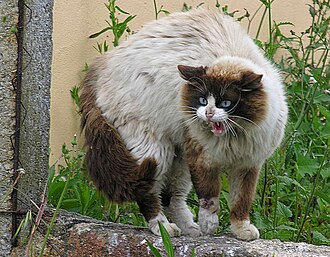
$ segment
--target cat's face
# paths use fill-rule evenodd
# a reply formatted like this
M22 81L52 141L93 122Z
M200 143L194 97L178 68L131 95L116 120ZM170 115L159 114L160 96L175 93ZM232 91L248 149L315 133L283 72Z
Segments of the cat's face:
M187 81L182 90L182 104L183 112L187 115L189 120L187 123L199 123L207 132L211 131L214 135L219 136L224 135L228 133L236 137L239 132L245 133L250 129L254 127L258 127L258 123L264 119L266 114L266 94L263 90L261 81L262 75L256 74L249 70L241 68L220 65L211 67L192 67L179 65L178 68L182 77Z

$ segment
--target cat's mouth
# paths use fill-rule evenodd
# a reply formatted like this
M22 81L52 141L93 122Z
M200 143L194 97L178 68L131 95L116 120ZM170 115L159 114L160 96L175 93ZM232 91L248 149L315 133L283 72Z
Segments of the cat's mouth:
M215 135L218 136L219 136L225 133L226 131L226 127L224 123L222 122L211 122L212 128L211 132Z

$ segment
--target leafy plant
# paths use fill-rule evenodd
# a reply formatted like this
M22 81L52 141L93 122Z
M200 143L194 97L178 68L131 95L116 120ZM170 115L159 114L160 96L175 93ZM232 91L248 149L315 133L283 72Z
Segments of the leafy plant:
M159 14L164 13L166 15L170 14L170 12L164 9L163 10L163 6L162 4L160 8L157 7L157 1L155 0L153 0L154 10L155 15L155 19L157 20L159 16Z
M330 78L329 57L329 18L327 14L330 8L329 1L314 0L309 7L311 18L311 24L305 31L298 33L291 30L290 35L286 35L281 31L282 26L294 26L289 22L277 23L268 18L269 36L269 42L256 41L264 51L266 55L273 60L284 73L290 111L290 117L286 135L282 146L265 165L258 191L256 204L254 208L254 217L263 238L279 238L285 240L302 241L319 244L329 244L330 228L329 174L330 166L329 162L330 110L330 96L328 91ZM261 1L271 17L271 1ZM278 62L275 54L279 48L284 55Z
M108 0L108 3L106 4L105 5L108 10L109 14L110 21L106 21L107 25L105 28L100 31L89 36L89 38L95 38L108 31L111 31L113 35L114 39L112 43L114 47L118 46L120 38L122 37L125 31L130 32L130 30L128 26L128 23L135 18L135 15L133 16L126 12L116 5L116 0ZM107 52L109 47L108 48L108 44L105 40L102 44L97 43L97 47L96 50L97 50L101 53ZM120 22L118 16L118 12L122 14L128 15L128 16L124 21Z
M233 17L235 17L235 16L239 11L240 10L236 10L231 12L230 13L228 5L224 5L222 7L218 0L216 2L216 7L218 10L219 11L226 15ZM250 16L250 15L247 9L244 8L245 12L245 14L235 19L238 21L242 21L245 18L249 18Z

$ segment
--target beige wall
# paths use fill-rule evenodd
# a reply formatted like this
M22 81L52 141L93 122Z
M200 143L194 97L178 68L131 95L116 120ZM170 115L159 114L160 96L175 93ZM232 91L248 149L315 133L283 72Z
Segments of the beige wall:
M98 42L103 42L103 38L89 39L88 36L100 30L106 25L105 20L108 19L108 14L104 4L105 0L90 0L86 1L76 0L56 0L54 3L54 24L53 41L54 45L52 71L51 106L51 122L50 137L51 155L50 164L59 158L62 144L65 143L69 144L74 134L80 135L79 126L79 116L76 112L69 91L71 87L80 83L83 77L82 69L85 63L91 63L93 58L100 54L93 47ZM296 25L295 30L300 32L307 26L309 21L308 8L306 4L312 2L312 0L275 0L273 6L273 19L277 21L291 21ZM137 16L130 24L131 29L136 31L147 21L154 19L153 0L117 0L117 5L126 11ZM181 9L184 1L189 5L195 6L204 1L204 7L215 8L215 0L199 0L195 1L187 0L157 0L159 8L162 4L165 9L171 12ZM260 0L218 0L223 5L228 4L231 10L241 10L240 14L244 14L243 8L247 8L252 15L260 5ZM256 28L260 18L259 14L252 24L251 35L255 35ZM266 38L267 27L263 28L263 38ZM247 26L246 20L242 25ZM112 41L109 37L109 43Z

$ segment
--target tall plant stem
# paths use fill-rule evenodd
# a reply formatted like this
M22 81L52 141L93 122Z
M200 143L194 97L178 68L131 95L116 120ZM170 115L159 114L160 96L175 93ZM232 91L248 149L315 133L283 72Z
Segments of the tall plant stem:
M273 43L272 26L272 18L271 5L272 1L270 0L268 0L268 21L269 37L269 48L268 57L272 59L274 54L273 49L274 48Z
M157 4L156 0L153 0L154 7L155 17L156 21L158 18L158 11Z
M306 114L308 111L313 101L315 95L316 89L311 86L309 89L305 98L306 99L304 102L299 115L298 118L297 122L296 122L294 127L293 132L286 136L286 137L283 141L282 146L284 147L287 143L292 137L300 127ZM307 101L312 91L313 91L310 101Z
M261 18L259 24L255 38L256 39L258 39L259 36L261 31L262 26L264 22L267 11L268 11L269 17L269 23L270 29L269 31L271 35L272 18L271 20L271 4L276 0L268 0L268 2L261 1L265 7ZM259 7L257 11L260 11L258 10L262 7ZM253 19L254 19L254 15L257 13L255 13L252 18Z
M278 174L277 169L274 170L275 174L275 197L274 195L275 201L274 208L273 225L273 237L275 237L274 233L276 229L277 225L277 211L278 207L279 189L279 185ZM276 167L279 167L278 162L278 152L276 152Z
M325 164L328 157L327 155L328 153L329 144L327 144L325 149L323 157L322 162L317 171L317 173L315 177L312 190L308 203L306 207L304 216L302 222L302 223L296 238L296 241L298 241L300 237L305 224L308 216L309 215L309 211L315 195L316 188L318 184L319 178L324 165ZM328 141L330 141L329 139Z
M252 22L255 18L258 12L259 12L263 5L261 4L254 13L251 17L251 19L249 19L248 28L247 26L247 31L249 34L251 25ZM260 32L260 28L259 31L258 29L259 33L257 34L258 36ZM259 27L261 26L259 22ZM256 37L257 40L257 36Z
M268 175L268 166L267 161L264 166L264 176L263 187L261 199L261 209L264 210L265 210L264 205L265 207L265 197L267 185ZM262 213L265 214L265 213L266 212Z
M53 215L50 223L45 236L42 246L39 256L40 257L42 257L50 234L54 225L56 218L61 206L64 196L66 193L71 177L69 177L66 182L64 188L62 192L59 200L54 213Z
M260 21L259 24L255 38L258 39L259 35L261 31L261 28L265 18L265 16L267 12L267 6L266 6L263 13Z

